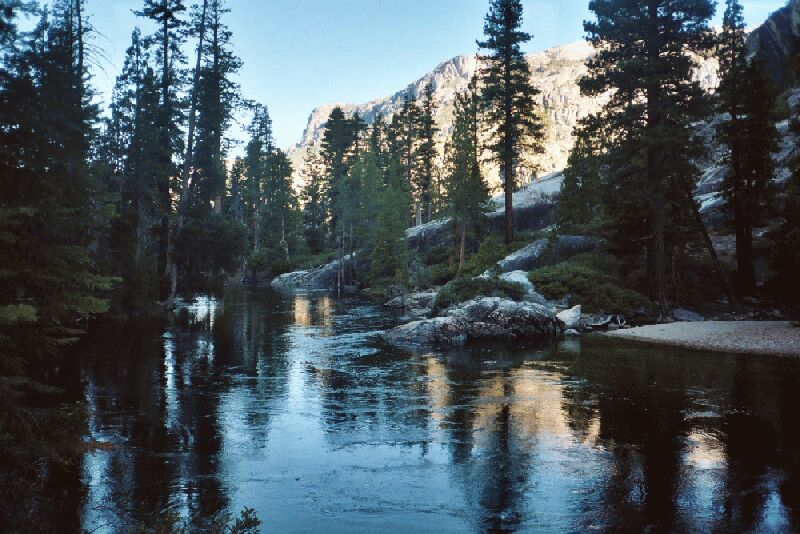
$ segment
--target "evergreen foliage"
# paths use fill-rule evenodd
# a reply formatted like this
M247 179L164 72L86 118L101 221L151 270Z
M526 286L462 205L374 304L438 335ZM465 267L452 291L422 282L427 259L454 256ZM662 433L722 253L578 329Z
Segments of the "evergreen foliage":
M395 162L390 165L387 174L387 184L379 199L379 210L377 214L372 243L372 264L371 275L373 280L379 285L383 283L393 283L401 285L405 285L407 281L408 251L405 240L406 218L411 201L407 185L403 177L401 166Z
M482 217L487 208L488 198L488 187L481 173L479 157L480 150L479 139L480 124L479 119L480 105L477 89L477 80L473 78L467 91L456 96L453 129L451 137L446 148L447 156L447 190L448 210L453 226L453 253L450 261L458 255L458 271L464 264L467 233L476 240L480 237Z
M108 311L107 295L116 280L97 270L90 253L107 226L109 212L104 187L87 162L95 134L96 110L92 105L85 62L82 4L71 1L55 1L29 35L17 31L15 17L27 6L17 3L0 14L0 211L0 427L0 473L39 474L35 480L44 481L46 472L76 458L83 421L80 408L53 407L61 398L52 381L64 364L62 350L81 335L89 318ZM28 513L16 482L5 476L1 495L4 500L18 499L24 515ZM26 530L28 525L17 525L0 516L0 523L12 530Z
M492 125L491 140L488 147L501 167L501 176L504 183L505 205L505 243L513 242L514 232L513 207L512 197L516 186L516 175L522 163L521 158L523 149L538 153L542 150L543 126L537 112L535 98L540 92L532 86L530 69L520 45L532 39L530 35L520 30L523 12L521 0L492 0L490 11L485 17L484 32L486 40L477 42L480 48L489 52L480 58L487 63L481 71L481 99L487 115L486 123Z
M718 95L720 111L727 114L727 119L718 126L719 139L728 147L726 162L729 167L721 188L728 210L732 215L736 239L737 274L736 285L738 290L746 294L753 294L756 285L754 264L753 241L754 227L765 220L774 199L774 165L771 154L778 149L778 135L772 116L776 93L758 60L748 61L742 7L739 0L727 0L718 55L720 63L721 79Z
M418 136L420 140L417 152L418 170L415 177L416 181L415 188L419 203L425 222L431 222L433 214L433 198L434 194L433 187L437 154L436 145L434 137L439 130L435 121L436 104L433 99L434 88L432 82L428 82L424 90L420 111Z
M603 185L601 173L601 165L604 135L602 129L602 124L598 116L590 116L578 122L574 134L575 143L570 153L565 171L555 215L556 222L560 231L565 234L582 235L593 235L601 233L605 223L604 213Z
M643 245L647 252L648 278L651 282L650 294L665 311L668 297L667 259L671 250L679 250L688 235L688 214L696 209L691 194L697 173L693 160L701 146L691 138L689 125L705 114L708 108L703 91L692 77L693 60L689 53L704 55L712 45L707 24L715 9L710 0L652 0L632 2L628 0L594 0L589 4L597 19L585 23L588 39L599 52L588 62L589 74L581 80L581 90L588 95L608 94L609 98L599 117L608 133L603 159L606 215L609 219L610 239L613 250L620 254L638 255Z

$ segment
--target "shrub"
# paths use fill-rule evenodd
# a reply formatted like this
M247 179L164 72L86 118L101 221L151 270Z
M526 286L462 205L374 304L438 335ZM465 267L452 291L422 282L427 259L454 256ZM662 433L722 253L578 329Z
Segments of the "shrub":
M433 285L442 285L452 280L457 275L457 265L450 266L448 261L433 266L430 270L430 280Z
M443 309L455 304L467 301L480 296L495 296L509 298L513 300L522 300L525 290L520 284L504 281L497 278L457 278L444 286L437 295L434 309Z
M466 260L462 269L463 276L477 276L493 266L507 255L507 248L494 235L490 235L482 241L477 252Z
M568 296L572 304L580 304L589 312L625 313L649 304L648 299L640 293L620 286L615 276L614 261L608 257L599 255L580 255L569 261L542 268L529 273L529 278L538 292L548 299L561 299Z

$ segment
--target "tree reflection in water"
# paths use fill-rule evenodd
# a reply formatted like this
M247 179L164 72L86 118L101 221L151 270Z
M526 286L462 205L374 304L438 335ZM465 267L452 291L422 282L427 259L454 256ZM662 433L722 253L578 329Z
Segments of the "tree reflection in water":
M411 353L386 347L374 340L374 333L401 320L357 301L334 299L326 295L279 295L270 291L230 290L223 298L199 297L184 304L172 323L146 322L98 327L82 346L82 389L89 406L91 439L112 442L114 448L87 453L73 480L60 482L67 492L87 491L79 519L63 518L66 525L79 521L85 529L120 529L146 523L168 508L190 518L194 529L203 529L217 513L254 506L270 531L427 531L605 530L728 531L789 530L798 528L800 500L800 433L794 412L800 403L800 362L788 359L692 354L615 344L599 339L570 340L556 346L508 350L487 346L452 352L426 351Z

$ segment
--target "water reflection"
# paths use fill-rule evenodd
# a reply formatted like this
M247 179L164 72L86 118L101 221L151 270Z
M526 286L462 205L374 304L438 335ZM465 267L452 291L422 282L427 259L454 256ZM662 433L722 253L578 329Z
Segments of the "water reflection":
M194 529L205 528L217 513L255 507L270 531L581 531L585 530L782 531L798 529L800 498L800 434L794 413L800 399L800 362L786 359L692 355L584 340L533 351L506 351L482 346L467 351L407 353L380 345L372 334L400 320L362 303L316 295L283 296L267 291L236 291L217 299L205 297L185 302L171 324L146 323L98 329L84 346L83 380L93 439L114 443L114 448L86 454L80 475L87 492L80 519L84 529L116 530L150 521L166 509L192 518Z

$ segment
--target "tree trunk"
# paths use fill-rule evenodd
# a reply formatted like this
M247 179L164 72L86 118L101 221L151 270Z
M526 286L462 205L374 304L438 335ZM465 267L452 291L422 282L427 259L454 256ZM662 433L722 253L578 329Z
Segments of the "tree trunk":
M514 238L514 225L513 202L513 162L508 160L504 161L504 180L505 178L504 189L505 229L505 243L508 244L512 242Z
M259 222L260 214L260 210L256 209L253 219L253 254L257 253L260 247L260 227Z
M655 277L654 284L655 293L662 317L665 318L668 312L666 274L665 226L665 211L663 202L656 201L654 208L653 237Z
M460 247L459 258L458 273L460 273L462 269L464 263L465 257L465 242L466 224L463 224L461 230Z
M208 0L204 0L200 26L195 70L193 78L193 84L188 124L187 142L182 175L180 196L178 210L178 220L175 235L180 235L183 228L186 212L188 208L190 177L192 162L194 135L197 107L198 93L203 42L205 33L205 28ZM177 288L177 264L174 257L174 243L170 251L170 291L165 306L170 309L174 304Z
M169 217L171 210L171 202L169 180L169 176L160 176L159 191L162 214L159 233L159 249L158 266L161 297L168 301L170 294L170 264L169 260L171 243L170 224ZM169 133L169 125L171 118L171 104L169 92L170 83L169 74L169 20L165 14L162 26L162 59L163 63L162 82L162 110L160 139L163 148L169 151L170 144Z
M749 223L749 218L745 212L744 208L737 208L735 212L734 219L736 243L736 252L737 268L736 285L738 289L742 294L749 295L753 294L755 287L755 280L753 252L752 248L753 244L752 229Z

